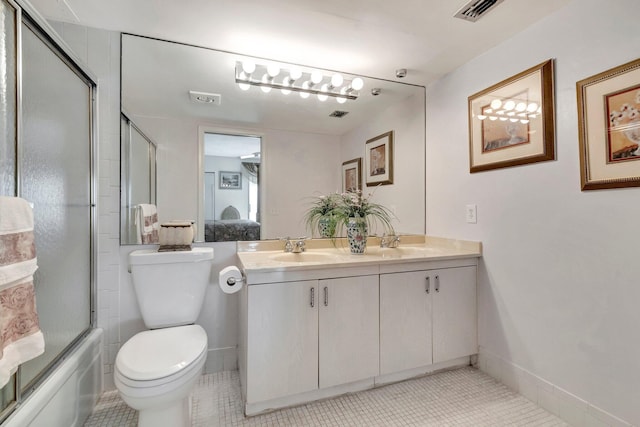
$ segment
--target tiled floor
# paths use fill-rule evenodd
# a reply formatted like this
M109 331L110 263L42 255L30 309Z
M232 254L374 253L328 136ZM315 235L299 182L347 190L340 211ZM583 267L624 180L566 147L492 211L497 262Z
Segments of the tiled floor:
M562 421L478 370L468 367L411 380L370 390L248 418L243 416L238 371L203 375L193 395L194 426L200 427L221 426L474 426L567 426ZM136 426L137 415L120 400L116 392L107 392L100 400L94 413L85 424L85 427L115 427Z

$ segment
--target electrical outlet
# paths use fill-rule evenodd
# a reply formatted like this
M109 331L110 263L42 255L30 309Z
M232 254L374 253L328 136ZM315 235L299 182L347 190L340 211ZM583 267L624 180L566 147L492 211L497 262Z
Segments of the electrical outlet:
M473 223L473 224L477 223L477 205L473 204L468 204L470 205L466 205L466 222L469 223Z

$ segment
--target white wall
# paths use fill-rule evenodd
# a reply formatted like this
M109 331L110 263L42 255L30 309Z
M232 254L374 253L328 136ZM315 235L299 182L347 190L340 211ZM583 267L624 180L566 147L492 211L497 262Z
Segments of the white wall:
M576 81L638 58L640 2L636 0L576 0L563 9L475 59L431 85L427 91L427 234L483 241L484 252L479 273L479 337L484 368L544 406L579 425L626 425L613 417L640 426L640 343L638 337L640 290L638 275L640 188L581 192L580 185L576 92ZM556 130L556 161L470 174L468 160L467 96L550 58L555 58ZM478 224L465 223L465 204L478 204ZM534 380L534 387L528 387L522 379Z
M341 163L361 156L363 172L365 167L365 141L392 130L394 131L394 173L393 184L367 187L365 174L362 175L362 184L363 194L373 193L372 201L379 203L391 210L397 217L393 223L397 233L424 233L425 189L424 163L425 159L425 129L424 118L421 112L425 104L424 91L386 109L367 123L341 136Z
M205 156L204 168L205 172L215 172L215 186L213 189L215 207L214 218L221 219L222 211L229 206L233 206L239 211L241 219L249 219L249 182L247 172L242 165L241 159L235 158L216 156ZM229 172L239 172L242 174L241 185L241 189L221 189L219 185L220 181L220 171Z
M316 192L327 193L336 190L340 184L339 152L339 139L331 136L266 129L247 128L242 130L262 136L262 161L260 183L262 195L261 218L261 228L262 238L275 238L285 236L302 236L306 234L303 221L291 220L291 218L302 218L308 197ZM158 146L158 189L158 202L159 220L172 219L193 219L197 218L198 158L198 126L214 128L220 125L192 120L158 119L134 116L134 121Z

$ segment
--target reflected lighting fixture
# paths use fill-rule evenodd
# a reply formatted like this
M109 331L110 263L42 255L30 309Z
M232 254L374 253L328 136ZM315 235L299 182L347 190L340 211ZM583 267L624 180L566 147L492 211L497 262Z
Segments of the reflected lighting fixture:
M529 123L531 119L536 119L541 114L542 110L538 103L534 102L527 103L526 101L515 99L493 99L487 106L483 108L481 113L474 116L481 121L488 119L492 121L498 120L502 121L519 122L523 124Z
M298 92L302 98L308 98L312 95L316 95L317 99L324 102L330 97L336 98L337 102L342 104L349 100L355 100L360 96L359 91L365 86L362 78L358 77L348 80L342 75L338 73L325 73L318 70L303 71L300 67L292 65L281 65L272 63L266 64L256 63L248 59L241 62L236 62L235 71L235 80L241 90L249 90L251 86L259 86L263 92L267 93L274 89L279 89L283 95L288 95L292 92Z

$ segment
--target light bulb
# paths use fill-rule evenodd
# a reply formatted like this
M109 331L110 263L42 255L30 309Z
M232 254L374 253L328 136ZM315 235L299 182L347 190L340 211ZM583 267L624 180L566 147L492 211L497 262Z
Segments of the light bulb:
M532 102L527 106L526 111L531 113L535 112L538 108L538 104L534 102Z
M243 71L247 74L250 74L254 72L256 68L256 64L253 61L249 60L244 60L242 63L242 67Z
M499 120L501 121L505 121L509 118L505 117L500 117Z
M269 86L261 86L261 90L265 93L269 93L271 91L271 87ZM265 74L262 78L262 83L269 84L270 82L270 81L269 77Z
M301 91L300 93L300 97L304 99L308 98L311 95L307 92ZM304 82L302 86L302 89L307 90L311 89L310 88L309 82Z
M324 84L320 90L324 93L319 93L317 96L319 101L323 102L327 100L328 99L328 95L326 95L327 90L328 92L328 88L327 84Z
M496 116L491 116L488 118L492 121L494 121L498 119Z
M274 64L269 64L267 67L267 74L272 78L277 76L280 72L280 68L278 65Z
M290 78L294 81L298 79L302 76L302 71L299 67L293 66L290 70L289 75L290 73Z
M321 82L323 78L322 74L318 71L316 70L311 73L311 82L315 84L317 84Z
M283 81L282 85L284 86L281 90L282 94L287 95L291 94L291 90L287 88L290 86L289 78L285 78Z
M493 99L490 104L491 108L495 110L495 109L499 109L502 105L502 101L498 99Z
M521 112L525 111L526 107L526 103L522 102L520 102L515 106L515 110L519 112Z
M510 118L509 120L514 123L519 121L519 119L515 118Z
M484 120L488 117L485 115L477 115L477 118L480 120Z
M512 100L508 100L504 105L505 110L513 110L515 107L515 102Z
M340 97L336 97L337 102L340 104L344 104L347 100L346 98Z
M331 79L331 85L334 87L338 87L342 85L344 81L344 79L341 74L337 73L333 75Z
M239 88L244 91L246 91L250 89L250 84L246 83L238 83Z
M520 121L522 124L526 124L529 123L529 120L525 119L521 119Z
M357 77L353 79L351 83L351 88L357 91L361 90L364 86L364 82L362 78Z

